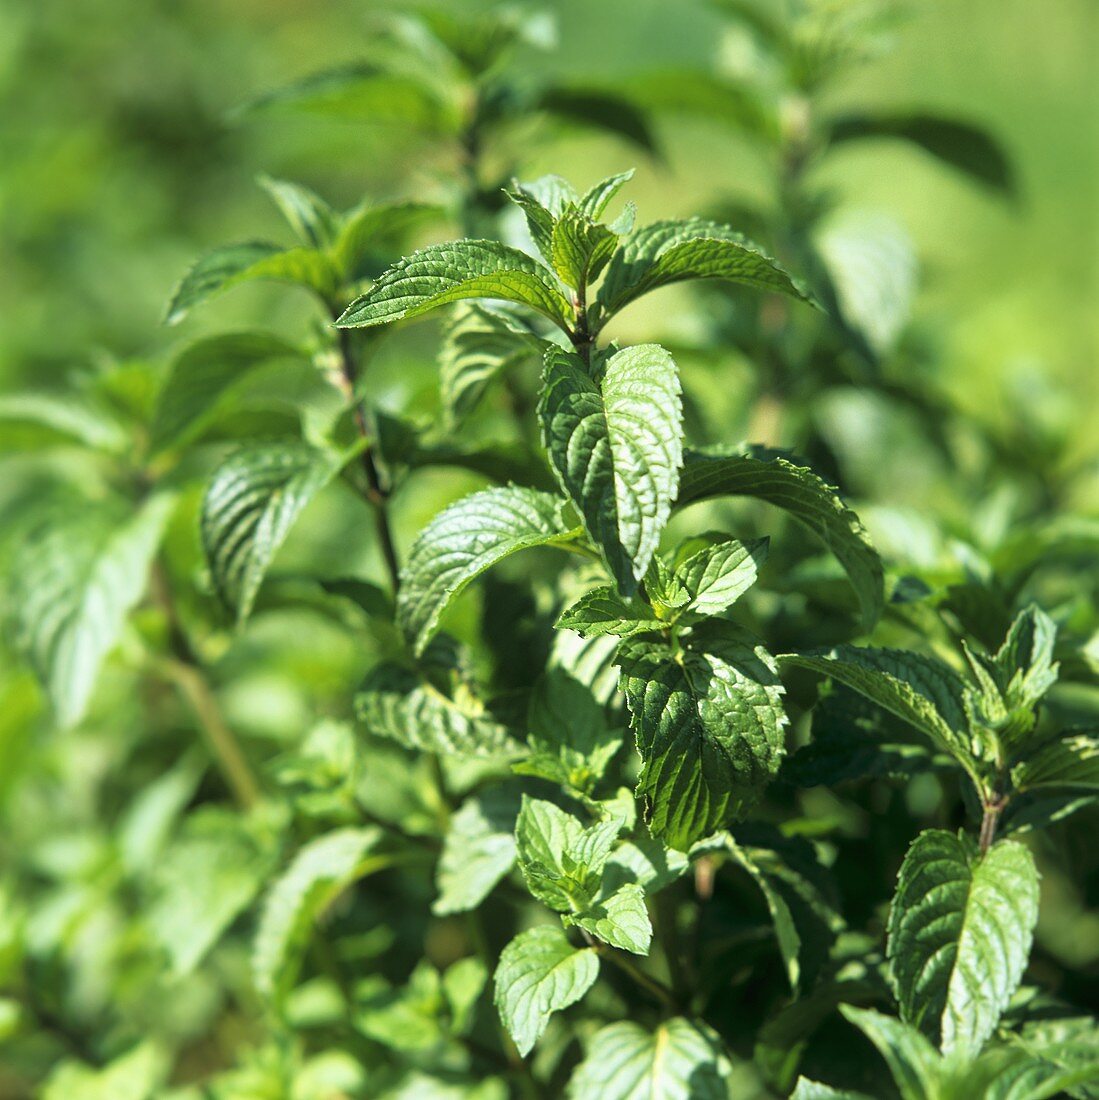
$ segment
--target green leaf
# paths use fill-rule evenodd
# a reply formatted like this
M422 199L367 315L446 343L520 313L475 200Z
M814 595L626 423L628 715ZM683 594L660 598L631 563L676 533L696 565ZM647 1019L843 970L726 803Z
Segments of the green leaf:
M247 833L217 811L198 812L188 822L183 836L164 850L153 871L154 893L146 917L153 936L169 956L173 975L178 978L190 974L238 916L257 896L266 878L270 860Z
M652 940L652 928L645 902L645 892L639 884L631 883L622 886L614 892L599 898L574 915L565 915L564 920L566 925L579 927L611 946L640 955L647 955Z
M611 260L598 295L600 323L648 292L680 281L698 279L719 279L812 302L810 296L778 263L733 229L701 218L658 222L634 231Z
M612 229L593 220L576 208L568 209L554 224L550 245L552 263L555 271L568 286L578 289L584 288L598 277L618 246L619 237Z
M888 947L893 983L902 1017L939 1041L944 1052L974 1057L992 1032L1018 985L1026 965L1038 909L1038 877L1030 851L1017 842L1004 839L980 856L969 839L940 830L927 830L915 839L902 864L890 913Z
M675 566L674 577L685 588L690 601L684 610L705 615L714 615L724 611L755 582L759 569L766 560L769 540L765 538L742 543L734 539L727 539L705 546Z
M587 1056L574 1073L568 1088L569 1100L728 1100L730 1093L726 1079L729 1067L715 1036L684 1018L676 1017L662 1023L651 1033L637 1023L624 1021L605 1026L593 1036L587 1049Z
M622 885L634 883L642 887L647 895L654 894L678 879L689 870L690 862L686 855L678 850L664 846L661 842L650 837L641 837L634 841L624 841L612 852L604 868L603 891L613 892Z
M312 840L300 849L289 866L271 887L264 900L253 950L253 972L257 988L264 997L280 1002L293 983L299 959L313 927L339 895L371 868L366 858L382 838L382 829L373 827L339 829Z
M823 542L844 568L855 591L866 628L871 627L880 616L884 601L884 573L881 561L858 517L844 505L837 491L806 467L798 465L779 453L759 449L742 455L712 455L689 451L681 476L677 508L719 496L742 495L758 498L780 507Z
M596 897L604 866L623 824L619 818L611 817L590 828L585 828L580 820L549 802L524 796L516 827L518 862L532 894L557 912L578 912L588 907Z
M437 897L431 910L438 916L474 910L511 869L516 859L515 826L520 803L513 790L503 787L493 787L470 797L450 819L436 873Z
M773 659L761 645L732 623L709 619L682 639L683 649L677 653L665 645L634 639L622 643L617 659L621 669L621 681L642 761L637 793L647 799L650 831L671 846L684 850L754 804L776 773L785 750L783 692Z
M339 216L328 203L308 188L293 182L278 180L266 175L260 175L257 182L270 196L290 226L305 246L316 249L324 249L333 243Z
M553 347L546 351L543 392L539 407L544 445L560 484L581 512L587 531L600 550L622 593L631 595L650 564L676 494L682 457L682 412L678 371L670 355L657 345L638 345L616 352L607 359L599 382L591 377L581 357Z
M161 1045L153 1040L145 1040L101 1068L94 1068L72 1061L64 1061L51 1072L39 1095L41 1100L149 1100L156 1095L162 1095L161 1088L170 1074L171 1062Z
M865 1095L848 1090L839 1090L803 1077L799 1077L794 1091L791 1095L790 1100L870 1100Z
M610 202L618 193L634 176L634 169L610 176L596 184L585 193L578 201L578 209L586 216L593 219L601 218Z
M204 492L200 519L203 548L218 592L242 622L247 618L267 570L298 516L334 475L338 466L332 456L302 443L288 442L252 444L228 456L214 473Z
M936 747L965 763L972 761L972 748L964 700L965 684L954 670L937 659L909 651L839 646L825 654L786 654L779 657L781 664L815 671L845 685L923 732Z
M643 111L626 97L598 88L559 85L545 89L537 101L538 108L566 122L589 129L600 130L628 141L649 153L658 153L658 145L648 119Z
M553 234L555 224L567 209L575 207L579 202L579 197L572 185L562 177L550 174L526 183L514 181L511 188L504 193L523 213L532 241L548 264L553 262Z
M56 441L75 442L99 451L113 454L122 452L129 444L128 434L109 410L75 392L25 392L0 395L0 424L5 424L3 450L28 451L32 445L12 427L19 424L41 430L36 435L43 435L48 445Z
M599 969L598 955L592 948L579 949L572 946L560 928L548 925L533 928L515 937L503 950L495 974L495 1001L500 1017L521 1055L527 1055L544 1032L552 1015L579 1001L596 981Z
M898 113L873 115L862 113L842 116L831 123L829 139L833 145L868 139L897 139L916 145L935 158L967 175L978 182L1010 196L1016 193L1016 183L1012 165L1003 148L987 130L967 122L919 113Z
M551 669L536 683L528 708L528 742L532 751L531 757L512 766L514 772L539 776L589 795L623 742L621 736L609 730L603 708L595 698L590 688L582 684L563 669Z
M1047 787L1054 787L1099 790L1099 732L1091 729L1066 734L1037 748L1031 756L1012 770L1012 781L1019 791Z
M248 281L267 280L291 283L313 291L323 298L330 298L336 291L336 277L330 262L323 253L311 248L284 249L280 246L263 242L246 242L217 248L201 258L187 271L173 293L165 317L165 324L175 324L181 321L193 308L217 294Z
M445 209L439 205L407 201L375 204L365 201L345 214L329 253L343 280L348 281L375 276L387 266L394 254L401 254L412 232L424 226L445 219Z
M889 1067L903 1100L927 1100L938 1095L938 1084L942 1059L930 1043L918 1030L896 1019L871 1010L842 1005L840 1010L846 1018L863 1032L879 1050Z
M566 629L575 631L583 637L595 637L611 635L621 637L629 637L636 634L658 631L663 624L656 616L651 606L637 597L623 599L612 586L602 586L588 592L560 615L555 625L557 630Z
M572 308L560 290L552 273L525 253L493 241L461 240L424 248L399 261L380 276L368 292L354 301L337 321L337 325L344 328L373 326L422 315L448 303L466 299L500 299L528 306L543 314L567 331L572 317Z
M568 527L562 517L562 500L550 494L514 486L479 491L447 507L426 526L412 546L402 576L397 605L397 622L417 653L422 653L447 606L473 579L509 555L525 548L565 544L577 538L577 529Z
M188 346L172 363L167 376L158 394L150 434L150 447L154 454L174 446L180 446L198 437L245 382L252 381L258 370L283 363L310 364L302 350L276 337L261 333L233 333L201 340Z
M167 492L150 498L135 514L125 514L112 505L87 505L50 516L29 530L11 564L9 603L15 647L26 659L45 688L61 725L72 726L84 716L103 662L119 642L128 615L144 594L149 570L176 500Z
M435 677L423 676L399 664L383 663L372 668L355 698L356 716L369 733L392 740L408 748L440 754L467 757L489 757L518 754L520 747L512 738L509 729L497 719L471 689L460 669L444 656L434 664ZM434 651L428 651L428 658L434 658Z
M446 327L439 354L441 396L448 426L455 429L479 402L490 383L499 376L525 362L541 356L542 343L531 327L512 311L476 303L462 303L457 306Z

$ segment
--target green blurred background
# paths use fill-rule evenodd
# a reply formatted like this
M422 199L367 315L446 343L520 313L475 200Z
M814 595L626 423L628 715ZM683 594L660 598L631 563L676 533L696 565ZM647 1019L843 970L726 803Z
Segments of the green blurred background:
M8 0L0 9L0 80L5 106L0 119L0 385L49 385L99 354L131 355L158 352L179 335L158 327L164 301L187 262L215 242L276 234L277 214L253 188L259 171L302 179L340 201L413 190L400 135L324 120L261 115L234 124L231 109L258 92L358 54L370 5L286 0L87 1L76 8L62 0ZM967 4L939 1L912 4L891 48L831 93L838 104L931 108L988 125L1013 156L1022 187L1018 202L1003 202L918 153L880 143L856 145L826 168L853 203L889 211L900 219L916 244L923 274L915 318L937 326L946 385L983 416L1012 417L1018 388L1056 417L1071 417L1079 449L1093 442L1099 379L1096 361L1099 305L1099 6L1091 0L976 0ZM667 164L639 163L636 151L602 137L569 137L530 149L530 173L554 169L583 183L637 161L640 176L633 190L644 219L687 212L720 194L754 194L762 185L759 166L735 136L710 123L662 122ZM708 66L729 44L714 13L693 0L561 0L557 5L559 44L542 63L580 77L684 65ZM243 291L204 314L202 325L217 330L229 319L278 324L287 296L261 289Z

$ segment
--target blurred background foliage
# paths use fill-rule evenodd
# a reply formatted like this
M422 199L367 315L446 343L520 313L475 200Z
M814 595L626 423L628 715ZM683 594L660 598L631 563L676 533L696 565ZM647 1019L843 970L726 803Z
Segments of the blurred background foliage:
M893 388L917 390L924 405L890 401L851 371L808 393L797 420L781 406L786 377L761 388L751 355L736 343L740 318L723 293L669 290L617 322L622 337L662 339L681 357L696 438L802 446L852 497L894 573L918 572L925 582L977 587L1001 571L1009 605L1037 594L1081 646L1083 671L1058 699L1062 714L1095 719L1096 638L1099 291L1099 8L1090 0L915 1L865 39L868 56L815 94L829 117L866 110L931 111L984 126L1006 151L1011 171L984 186L908 145L888 140L849 143L806 171L814 193L835 200L821 224L832 253L860 264L859 226L887 245L889 286L863 327ZM254 185L261 172L306 183L343 210L363 198L447 200L461 169L461 149L411 126L268 108L242 113L239 106L300 77L363 56L376 15L403 11L404 4L252 0L7 0L0 16L0 391L47 390L99 378L111 398L144 410L174 353L206 333L256 328L296 338L320 322L303 297L271 284L246 285L171 329L160 324L173 286L195 257L222 241L286 238L277 210ZM177 896L147 879L157 849L143 821L172 822L172 808L224 792L187 751L189 719L171 692L136 677L138 643L129 638L103 676L89 718L75 730L59 734L34 680L6 649L0 655L0 983L18 941L35 962L37 1032L20 1021L29 1004L0 1000L0 1096L21 1097L63 1057L97 1062L150 1032L184 1051L176 1078L231 1063L257 1036L243 946L176 983L157 960L165 931L131 922L136 901ZM589 128L521 118L507 126L487 160L528 179L552 170L582 185L634 165L632 192L645 221L709 210L745 228L774 200L776 163L737 125L658 102L661 72L715 72L772 91L778 78L746 29L703 0L558 0L534 26L516 71L532 86L544 77L651 99L654 151ZM319 714L346 717L348 695L390 639L346 630L293 594L297 576L381 576L362 504L334 489L314 503L278 558L280 584L266 590L248 628L236 634L212 597L195 540L195 492L174 517L166 554L175 573L195 580L183 617L211 622L201 640L226 718L256 755L283 767ZM1099 1001L1095 810L1079 815L1047 854L1038 971L1084 1006ZM438 412L437 325L427 323L384 341L371 365L370 394L382 409L433 417ZM903 836L906 814L934 821L943 796L928 776L902 794L874 794L858 807L813 789L801 810L837 827L856 854L873 853L875 814ZM110 477L68 456L31 450L17 427L0 421L0 525L24 497L60 481L94 495ZM426 472L393 505L401 547L442 506L484 479ZM1080 544L1073 572L1037 576L1013 540L1024 523L1046 551ZM398 755L376 755L369 780L414 802L419 781ZM259 818L238 841L254 847L253 874L267 868L285 821ZM533 616L505 580L484 599L492 615ZM476 638L478 595L469 596L453 622L457 633ZM793 612L773 629L793 645L814 644ZM184 841L201 853L204 823L192 812ZM915 619L881 627L884 645L920 625ZM951 437L943 447L928 442L936 417ZM364 958L385 953L387 942L362 942ZM479 658L507 672L489 641ZM63 1077L50 1100L78 1095ZM407 909L424 914L428 899L410 896ZM218 1015L229 988L237 1010ZM881 866L883 897L895 868ZM493 434L492 409L478 429Z

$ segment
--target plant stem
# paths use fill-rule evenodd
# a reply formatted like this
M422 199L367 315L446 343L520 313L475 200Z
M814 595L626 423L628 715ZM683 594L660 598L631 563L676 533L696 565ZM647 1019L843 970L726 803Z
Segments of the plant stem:
M382 485L374 449L375 430L368 417L365 404L356 391L360 371L352 347L350 330L339 329L339 345L342 375L352 404L354 417L359 434L366 441L361 458L365 481L364 497L371 507L374 517L376 532L394 594L398 591L400 583L400 570L388 514L388 493Z
M252 808L259 799L259 785L240 743L224 718L214 693L205 675L202 665L181 624L162 562L154 563L151 580L154 597L167 618L171 658L163 667L191 708L221 773L237 802L246 810Z
M645 990L665 1007L672 1011L679 1011L679 1004L672 990L658 980L649 975L622 953L591 939L591 945L600 957L608 960L629 976L637 985Z
M982 856L986 854L992 845L1000 817L1007 803L1007 799L1002 795L994 795L983 804L983 814L979 837L979 851Z

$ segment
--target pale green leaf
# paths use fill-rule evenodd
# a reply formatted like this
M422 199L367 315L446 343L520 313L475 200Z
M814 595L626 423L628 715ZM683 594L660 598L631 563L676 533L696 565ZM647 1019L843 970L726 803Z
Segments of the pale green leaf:
M365 859L382 837L382 831L375 827L339 829L312 840L300 849L289 866L273 884L264 899L253 951L253 972L257 988L263 996L279 1001L293 983L301 953L315 924L339 895L370 868Z
M615 174L601 181L588 190L578 201L577 205L580 211L589 218L598 219L602 217L608 205L618 193L634 176L634 170L630 169L622 173Z
M719 496L740 495L758 498L781 508L823 542L844 568L855 591L865 624L870 628L880 616L884 600L884 574L881 561L858 517L844 505L837 491L808 469L775 452L756 450L746 455L712 455L689 451L681 476L677 508Z
M114 454L123 451L128 446L128 437L123 427L109 410L78 394L66 391L52 392L30 392L0 394L0 424L5 425L3 449L28 450L33 446L19 432L20 427L30 428L48 444L59 441L80 443L95 450Z
M326 298L335 292L336 277L330 261L318 250L304 247L287 250L278 245L262 242L246 242L217 248L201 258L187 271L174 291L165 316L166 324L175 324L182 320L191 309L217 294L245 282L256 280L274 280L304 287Z
M927 1100L936 1097L942 1062L940 1055L919 1031L897 1019L870 1010L844 1005L840 1008L844 1016L864 1033L879 1051L888 1065L903 1100Z
M658 892L685 874L690 866L690 861L684 853L676 849L667 847L653 837L641 837L636 840L622 842L609 856L603 873L603 889L608 892L616 891L619 886L631 883L641 886L648 895Z
M217 590L242 622L248 616L263 579L275 555L301 512L334 475L338 465L330 455L303 443L290 441L250 445L228 456L212 475L203 496L200 521L203 547Z
M591 948L578 949L572 946L560 928L547 925L533 928L515 937L503 950L495 974L495 1002L501 1018L521 1055L528 1054L545 1030L552 1015L579 1001L593 985L598 975L599 963L597 953Z
M848 1090L834 1089L827 1085L812 1081L804 1077L799 1077L794 1091L791 1095L790 1100L870 1100L865 1095Z
M355 300L336 322L341 327L368 327L419 316L446 304L466 299L497 299L515 302L533 308L567 330L573 312L550 271L526 254L497 242L482 240L461 240L427 247L399 261L380 276L367 293Z
M682 412L678 371L670 355L657 345L638 345L616 352L607 359L597 382L579 356L556 348L546 350L543 393L539 406L544 444L560 484L581 512L586 528L623 593L632 595L652 560L677 491L682 454Z
M577 532L566 525L561 516L562 501L554 495L514 486L484 490L463 498L437 515L423 530L411 548L404 570L397 605L397 622L418 653L424 650L445 608L472 580L508 555L526 548L567 543L576 537Z
M597 299L601 318L609 317L648 292L680 281L698 279L720 279L809 301L809 295L778 263L733 229L701 218L685 220L657 222L634 231L624 242L609 264Z
M721 1051L718 1039L708 1031L682 1017L676 1017L661 1023L652 1033L635 1022L625 1021L609 1024L593 1036L587 1050L587 1056L574 1073L568 1088L569 1100L728 1100L728 1063Z
M128 514L110 505L89 504L45 519L28 532L11 565L9 601L16 649L26 658L46 690L62 726L75 725L85 714L103 662L120 640L127 617L145 592L149 570L176 499L166 492L150 498L136 513Z
M156 1041L149 1039L137 1045L100 1068L95 1068L71 1061L64 1061L53 1070L38 1096L43 1100L149 1100L158 1095L169 1074L171 1063L166 1051Z
M916 838L904 859L890 913L888 947L893 984L903 1018L940 1042L944 1052L974 1057L991 1034L1019 983L1026 965L1038 908L1038 878L1031 853L1016 841L1002 840L981 857L972 841L942 830L927 830Z
M189 442L198 436L242 387L253 378L259 369L282 363L308 364L308 359L302 350L276 337L261 333L233 333L201 340L188 346L172 363L167 376L158 394L150 434L150 446L154 453Z
M780 657L782 665L809 669L845 685L923 732L937 748L966 762L972 758L964 699L965 684L954 670L936 659L909 651L840 646L825 654L787 654Z
M652 940L652 928L645 902L644 888L634 882L622 886L615 891L599 898L574 915L565 915L565 924L577 926L611 946L640 955L647 955Z
M514 865L516 854L514 833L519 801L514 791L504 787L493 787L469 797L450 819L436 873L437 897L432 908L438 916L475 909Z
M1020 791L1043 787L1054 787L1099 790L1099 730L1072 731L1042 745L1012 771L1013 784Z
M669 845L684 850L754 804L777 771L785 750L783 695L774 660L764 647L731 623L709 619L683 638L679 655L663 644L634 639L622 643L617 659L622 671L621 681L642 761L637 792L647 800L650 830Z

